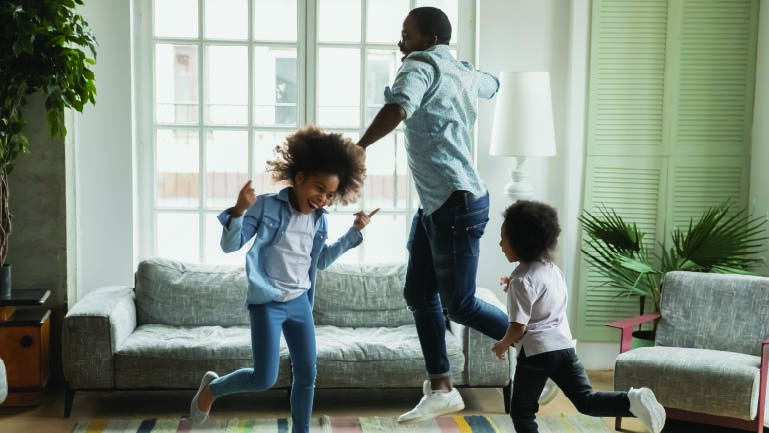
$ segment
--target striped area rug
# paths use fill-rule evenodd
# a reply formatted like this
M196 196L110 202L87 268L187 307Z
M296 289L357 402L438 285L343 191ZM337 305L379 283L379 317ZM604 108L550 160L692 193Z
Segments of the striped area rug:
M510 418L505 415L484 416L474 415L463 415L441 417L420 423L400 425L396 423L396 418L386 417L329 417L325 416L313 419L311 433L507 433L514 432ZM72 433L184 433L207 432L246 433L291 433L291 420L286 418L242 419L211 419L202 426L192 426L187 418L174 419L92 420L78 423ZM540 433L609 433L613 432L600 419L583 416L538 417Z

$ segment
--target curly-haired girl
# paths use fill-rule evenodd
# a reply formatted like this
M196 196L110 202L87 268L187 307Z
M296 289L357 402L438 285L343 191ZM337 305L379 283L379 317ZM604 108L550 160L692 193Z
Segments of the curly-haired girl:
M652 391L647 388L632 389L628 392L594 392L575 350L566 313L568 298L567 286L561 270L553 263L551 255L561 231L555 209L543 203L519 199L505 211L501 232L500 246L508 261L520 263L509 277L501 278L508 294L509 326L503 339L493 345L492 351L503 360L510 346L515 342L518 354L516 371L514 376L511 415L516 433L537 433L536 415L539 409L538 400L548 378L552 379L582 414L599 417L636 416L649 432L659 433L664 425L666 416L663 406L658 403Z
M257 195L249 180L241 189L235 205L217 216L223 226L221 245L224 252L237 251L253 237L255 241L246 256L246 271L248 282L247 306L250 317L254 368L243 368L220 378L213 372L206 372L190 407L192 422L203 423L215 398L234 393L263 391L272 387L277 379L281 330L285 337L292 363L293 382L290 401L294 433L309 432L316 374L316 346L314 325L311 311L316 270L326 268L342 254L362 242L361 232L378 209L369 214L358 212L350 229L334 243L327 245L327 220L325 206L335 202L346 204L357 200L365 175L364 150L340 134L328 133L310 125L288 137L285 143L274 149L278 158L267 163L275 181L285 181L290 185L277 193Z

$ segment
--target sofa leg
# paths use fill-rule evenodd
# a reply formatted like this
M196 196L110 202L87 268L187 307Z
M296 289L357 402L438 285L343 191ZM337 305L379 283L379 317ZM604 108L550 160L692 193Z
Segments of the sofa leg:
M622 429L621 425L622 423L622 417L616 417L615 420L615 430L617 430L618 431Z
M512 381L512 380L504 387L503 388L503 396L505 411L506 414L510 414L511 408Z
M76 391L67 384L65 394L64 418L68 418L70 417Z

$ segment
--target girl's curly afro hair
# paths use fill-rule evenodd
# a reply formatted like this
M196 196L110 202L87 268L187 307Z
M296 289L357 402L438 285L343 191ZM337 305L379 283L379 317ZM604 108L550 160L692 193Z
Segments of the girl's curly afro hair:
M531 262L539 260L552 260L551 253L556 246L558 237L561 231L556 210L549 205L540 202L524 200L519 200L505 210L503 226L510 246L522 262Z
M268 170L273 172L273 178L276 182L285 181L293 186L296 175L300 172L309 175L320 173L325 173L336 175L339 180L339 185L331 203L338 202L345 205L358 200L363 182L366 176L365 161L365 154L362 148L339 133L327 133L316 126L308 125L287 137L285 142L275 147L276 159L267 162Z

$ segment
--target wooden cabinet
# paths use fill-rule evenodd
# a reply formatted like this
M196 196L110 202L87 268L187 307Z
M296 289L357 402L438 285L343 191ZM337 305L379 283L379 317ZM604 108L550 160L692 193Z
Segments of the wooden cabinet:
M33 406L41 403L43 392L50 375L49 339L50 335L50 311L43 309L15 309L16 306L42 304L48 296L49 291L17 291L19 292L40 292L36 294L30 293L13 294L14 298L0 300L0 356L5 364L9 390L7 399L1 406Z

